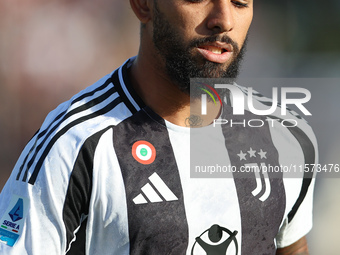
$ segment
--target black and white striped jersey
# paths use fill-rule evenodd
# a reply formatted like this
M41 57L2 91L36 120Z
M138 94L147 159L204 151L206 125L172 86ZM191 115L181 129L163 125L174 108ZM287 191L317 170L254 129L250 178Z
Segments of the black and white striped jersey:
M146 254L150 255L169 254L222 254L275 254L276 248L290 245L308 233L312 226L312 201L314 181L309 172L303 171L295 178L285 178L284 174L272 178L271 174L251 173L251 178L241 178L234 172L230 178L190 178L190 129L177 126L161 118L145 105L132 89L127 72L133 58L119 68L58 107L49 114L39 130L26 146L0 196L0 254L32 254L36 255L55 254ZM203 158L207 156L206 150L211 146L216 146L223 155L223 163L240 167L247 164L300 165L316 163L317 157L316 141L310 127L304 122L299 128L285 127L278 122L274 127L231 129L222 125L201 149Z

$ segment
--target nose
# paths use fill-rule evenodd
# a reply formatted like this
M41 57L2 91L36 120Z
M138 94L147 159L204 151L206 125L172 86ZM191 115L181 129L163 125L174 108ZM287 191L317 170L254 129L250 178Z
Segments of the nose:
M231 1L227 0L219 0L215 1L212 1L212 6L208 17L207 26L208 29L213 31L214 33L218 33L229 32L233 30L235 24L233 11L233 7Z

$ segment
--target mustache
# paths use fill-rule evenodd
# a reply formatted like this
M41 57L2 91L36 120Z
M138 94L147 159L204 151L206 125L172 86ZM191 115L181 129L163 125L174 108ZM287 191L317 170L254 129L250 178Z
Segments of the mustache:
M240 49L239 45L234 41L227 35L223 34L225 35L218 35L207 37L199 38L192 40L189 46L192 47L198 47L207 43L218 42L226 43L232 45L235 53L239 53Z

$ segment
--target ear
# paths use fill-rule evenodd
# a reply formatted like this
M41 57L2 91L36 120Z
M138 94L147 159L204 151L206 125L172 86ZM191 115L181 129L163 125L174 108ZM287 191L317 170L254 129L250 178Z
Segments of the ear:
M137 17L140 21L140 22L145 24L146 23L151 19L151 8L150 1L148 0L130 0L130 4L132 9Z

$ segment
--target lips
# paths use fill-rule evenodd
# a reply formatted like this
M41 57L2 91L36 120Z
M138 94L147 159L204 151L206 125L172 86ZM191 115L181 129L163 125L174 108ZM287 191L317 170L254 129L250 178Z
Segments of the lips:
M212 44L202 45L196 48L202 55L205 58L209 61L222 64L227 62L232 59L233 53L233 48L230 44L226 44L216 42Z
M210 46L205 46L201 48L204 49L208 51L210 51L215 54L221 54L226 51L222 48Z

